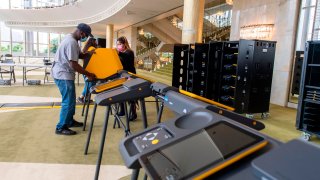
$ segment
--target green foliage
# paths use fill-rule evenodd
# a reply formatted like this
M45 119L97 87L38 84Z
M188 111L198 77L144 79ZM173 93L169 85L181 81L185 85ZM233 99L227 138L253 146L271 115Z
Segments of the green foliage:
M51 44L50 48L50 52L52 53L56 53L56 52L58 48L58 38L55 38L51 40L50 43Z
M1 46L1 51L4 52L9 52L10 50L10 45L6 45L8 46Z
M22 44L16 44L12 47L12 51L15 52L22 52L23 50L23 48Z

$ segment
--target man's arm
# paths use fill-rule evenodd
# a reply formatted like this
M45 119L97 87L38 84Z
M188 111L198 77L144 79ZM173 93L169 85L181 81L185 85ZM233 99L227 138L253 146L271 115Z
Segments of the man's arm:
M85 70L75 61L70 60L69 63L69 64L73 69L81 74L85 75L87 76L89 80L93 80L95 77L95 75L94 74L89 72Z
M79 59L83 59L87 56L90 55L95 54L95 48L89 48L89 49L83 52L80 52L79 57Z
M85 53L80 52L79 57L79 59L84 59L87 54Z

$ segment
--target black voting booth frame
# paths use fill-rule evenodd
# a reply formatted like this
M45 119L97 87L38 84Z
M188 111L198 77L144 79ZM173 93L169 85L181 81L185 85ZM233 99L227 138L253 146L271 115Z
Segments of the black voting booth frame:
M319 57L320 53L320 41L310 41L306 43L304 55L303 65L302 69L301 78L300 91L299 96L298 111L296 121L296 125L297 129L303 131L303 138L306 140L310 140L312 134L313 135L320 136L320 77L320 61Z
M237 113L245 113L252 119L254 113L261 113L262 118L268 117L274 59L275 54L276 42L272 41L252 40L241 40L239 41L217 42L211 42L207 44L195 43L197 44L177 44L174 48L174 52L172 86L188 91L207 98L235 108Z
M118 85L113 85L108 88L104 91L97 93L95 87L98 86L110 84L118 79L114 79L113 81L104 83L104 84L97 85L91 89L88 98L90 99L92 94L96 94L89 130L85 147L85 151L84 154L87 155L91 137L97 106L106 106L106 111L102 133L95 174L95 179L99 179L99 175L102 158L107 130L109 118L113 107L115 111L114 115L115 119L113 127L114 129L117 123L118 127L122 126L125 132L125 136L131 135L130 129L129 118L128 116L132 110L130 105L129 111L127 107L126 102L134 100L138 100L140 102L143 124L144 128L148 127L147 119L145 102L144 98L151 95L151 91L150 86L151 82L140 78L139 79L138 75L132 74L125 71L121 71L118 75L123 77L128 78L128 80ZM119 103L124 103L124 108L125 114L126 124L124 124L117 114L117 110L118 106L114 107L115 104ZM87 118L88 113L89 105L88 103L86 107L85 122Z

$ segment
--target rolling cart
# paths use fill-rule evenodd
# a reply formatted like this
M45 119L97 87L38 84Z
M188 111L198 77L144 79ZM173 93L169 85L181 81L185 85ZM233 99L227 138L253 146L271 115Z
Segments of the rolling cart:
M319 60L320 52L320 41L310 41L306 43L305 54L305 59L303 63L301 78L301 82L299 98L298 109L296 124L297 129L303 132L301 137L305 140L309 141L312 135L320 136L320 77L320 58Z

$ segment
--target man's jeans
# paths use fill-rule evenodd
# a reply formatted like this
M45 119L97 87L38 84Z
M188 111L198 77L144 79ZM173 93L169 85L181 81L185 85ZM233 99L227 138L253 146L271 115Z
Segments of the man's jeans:
M73 115L75 114L76 96L75 91L75 87L74 80L64 80L54 79L56 85L57 85L62 96L61 110L60 113L60 119L56 127L58 129L60 129L72 125L73 119Z

